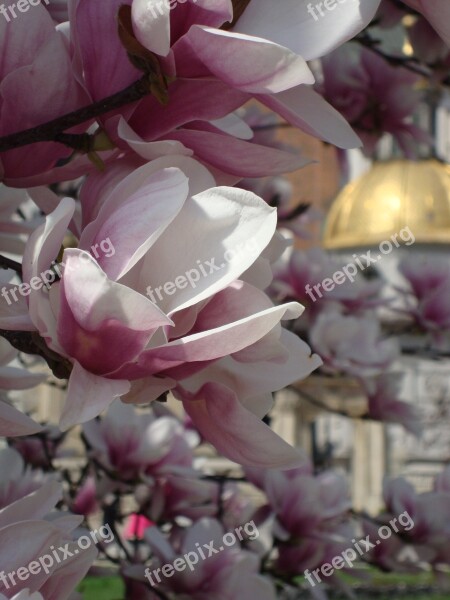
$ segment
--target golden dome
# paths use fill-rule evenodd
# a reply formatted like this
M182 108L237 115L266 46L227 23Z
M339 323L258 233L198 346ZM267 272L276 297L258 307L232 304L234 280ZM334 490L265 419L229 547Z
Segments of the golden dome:
M376 245L408 226L419 243L441 243L450 244L450 166L431 160L416 162L405 160L394 160L383 163L376 163L370 171L344 188L333 203L326 219L323 237L323 246L328 249L338 249Z

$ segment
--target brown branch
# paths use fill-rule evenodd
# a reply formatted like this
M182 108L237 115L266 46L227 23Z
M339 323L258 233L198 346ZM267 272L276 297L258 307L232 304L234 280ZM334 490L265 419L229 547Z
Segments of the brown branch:
M0 255L0 269L10 269L16 272L21 276L22 274L22 264L12 259L6 257L2 255Z
M72 368L72 364L67 359L50 349L37 332L0 330L0 336L4 338L15 348L19 351L28 354L41 356L46 362L55 377L59 379L69 379Z
M47 142L57 140L64 144L66 138L63 132L68 129L94 119L99 116L120 108L141 99L151 93L150 82L148 76L144 76L126 88L104 99L84 107L40 125L5 136L0 138L0 153L13 149L23 147L30 144L41 142Z
M354 41L357 42L368 49L373 52L388 63L395 67L400 67L410 71L424 78L430 78L432 75L432 70L428 67L423 65L414 57L393 56L385 52L379 47L380 41L372 38L367 32L363 32L354 38Z

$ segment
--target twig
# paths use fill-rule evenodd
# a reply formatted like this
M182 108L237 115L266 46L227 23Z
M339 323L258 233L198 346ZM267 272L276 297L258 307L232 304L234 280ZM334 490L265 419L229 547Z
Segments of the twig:
M3 269L9 269L13 270L19 274L21 277L22 275L22 264L12 259L6 257L2 255L0 255L0 268Z
M151 92L149 81L147 76L145 76L122 90L104 99L37 126L8 135L0 138L0 153L16 148L39 142L53 141L59 139L63 143L69 139L64 137L64 131L75 126L80 125L97 117L132 103L143 98ZM70 138L73 141L72 135Z

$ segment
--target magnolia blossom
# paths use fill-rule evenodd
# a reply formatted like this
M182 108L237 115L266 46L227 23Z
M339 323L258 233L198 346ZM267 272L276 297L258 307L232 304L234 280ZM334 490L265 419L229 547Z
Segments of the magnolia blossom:
M49 470L52 460L62 454L60 450L60 445L65 437L56 426L50 425L45 425L39 433L40 434L35 436L29 435L25 437L17 437L9 439L9 444L20 453L26 464L31 466L36 469Z
M213 542L216 549L225 548L197 563L194 571L187 569L182 572L177 572L169 579L164 579L158 587L181 596L185 595L193 600L204 600L206 591L209 598L219 597L246 600L257 597L263 600L276 600L275 588L269 579L259 574L259 559L255 554L241 549L239 541L235 535L236 543L224 548L224 531L221 524L217 520L204 518L183 531L181 535L174 535L168 540L155 526L146 530L145 537L158 560L152 562L145 572L147 578L151 582L152 570L163 564L173 564L177 557L183 556L188 552L198 552L198 547ZM250 533L249 539L254 539L258 532L253 529Z
M421 433L422 427L417 409L412 405L399 399L399 394L401 390L402 378L402 373L389 373L370 378L366 378L361 381L368 396L368 417L373 419L390 423L398 423L402 425L409 431L417 436Z
M51 349L67 359L70 376L67 397L60 424L62 429L92 419L121 395L127 401L149 403L166 391L173 390L204 437L231 458L254 464L266 459L275 466L297 460L299 455L258 420L271 408L270 393L309 373L321 363L301 340L280 328L280 319L298 317L303 308L295 302L275 307L264 293L244 279L258 279L251 271L275 234L276 212L252 193L225 187L213 188L214 180L206 170L187 156L169 160L181 166L164 168L165 158L134 169L125 161L94 180L82 194L83 226L78 248L65 249L62 259L61 279L47 288L32 289L28 297L29 319ZM29 282L48 269L58 253L74 213L74 202L66 197L30 237L23 261L24 281ZM257 371L271 365L270 376L257 377ZM232 355L231 364L220 366L220 359ZM111 252L99 253L105 239Z
M446 0L401 0L404 4L398 3L393 0L383 0L380 6L378 17L382 19L381 24L386 27L391 27L397 24L403 17L409 8L421 13L448 46L450 46L450 17L449 6Z
M210 517L216 515L218 511L218 488L215 482L203 480L200 473L192 468L179 468L175 466L164 469L152 476L143 478L148 485L138 487L135 492L135 497L142 513L151 520L155 522L170 521L179 516L186 517L194 521L202 517Z
M381 280L377 279L368 281L360 271L355 277L344 278L339 285L335 285L330 291L325 291L321 283L328 279L333 279L334 274L341 271L346 264L333 257L319 247L314 247L305 251L293 250L287 260L276 265L276 276L272 288L282 297L295 299L308 306L308 315L314 317L323 310L328 310L332 305L339 310L353 314L370 310L383 303L380 294L382 286Z
M445 62L450 56L450 51L449 47L443 40L436 36L435 32L429 22L420 17L412 26L408 28L408 36L414 51L415 56L424 63L435 65L442 64L443 71L445 68Z
M47 518L48 514L62 497L62 491L59 485L54 482L50 482L34 492L0 510L0 562L4 579L0 577L0 595L8 599L35 600L35 596L26 596L27 592L23 590L24 582L15 578L15 583L8 578L8 574L12 573L45 555L50 555L52 547L66 547L72 555L59 563L55 560L53 565L48 565L47 572L42 568L37 574L30 573L25 585L31 594L39 592L45 600L67 600L78 583L84 576L96 557L96 551L93 544L81 552L77 544L71 540L71 533L81 522L82 518L53 513Z
M113 0L104 6L85 0L78 0L71 16L71 37L81 60L80 76L93 98L97 100L118 91L139 78L140 73L130 61L117 33L117 12L121 5L131 6L132 31L127 31L129 50L154 67L155 60L170 83L167 92L157 77L157 93L142 100L134 110L127 108L102 120L113 141L124 150L132 150L147 159L177 153L192 154L217 171L237 178L266 176L299 168L302 161L294 155L253 142L253 131L232 112L255 97L295 126L339 146L347 148L359 145L359 141L342 117L313 90L314 77L305 61L318 56L345 41L364 27L375 14L377 1L355 0L333 18L333 29L320 22L311 28L305 2L296 0L277 12L266 1L260 5L251 1L231 32L221 26L233 19L233 3L229 0L221 0L212 4L204 0L178 3L175 10L156 0ZM162 106L158 94L162 96L166 104ZM272 30L262 31L270 23Z
M0 390L28 389L37 385L46 379L45 375L28 372L24 369L8 365L17 358L18 353L2 336L0 339ZM0 399L0 435L11 437L32 434L42 430L41 426L36 423L10 405L5 396Z
M348 529L346 514L351 506L346 479L341 475L330 471L314 476L311 464L305 462L301 468L286 471L246 469L246 474L250 480L263 490L267 497L267 505L254 516L265 515L266 519L272 520L272 533L277 542L278 553L277 567L280 572L292 575L301 574L304 570L318 567L329 558L334 556L347 546L354 532Z
M69 502L70 510L75 514L82 515L86 517L96 513L99 509L99 503L97 497L96 481L94 476L88 476L83 484L79 486L77 493L73 501Z
M34 471L25 467L24 461L18 452L12 448L1 448L0 453L0 509L16 501L41 488L44 484L54 477L53 476L45 475L40 471Z
M0 18L0 40L1 54L4 58L0 67L1 95L0 137L49 121L89 103L89 98L73 71L72 58L64 33L55 29L55 25L43 2L39 3L30 10L21 14L19 18L12 19ZM0 154L0 178L10 184L19 184L22 188L29 184L35 184L40 180L38 176L53 169L59 160L70 157L71 149L56 143L44 142L11 150ZM16 3L11 0L5 0L2 5L8 8Z
M450 329L450 312L447 300L450 288L450 269L447 261L443 258L424 255L413 262L411 257L403 259L399 266L400 273L404 276L410 286L411 290L400 289L406 300L406 310L415 321L422 329L431 333L437 343L441 342L444 334L448 333Z
M404 532L406 539L418 545L422 546L427 550L426 555L428 562L450 564L450 554L448 550L448 537L450 533L450 506L448 492L440 491L427 492L418 494L410 483L402 478L385 481L383 494L387 510L390 515L397 516L406 511L413 522L413 527Z
M180 422L172 416L163 416L159 418L154 414L150 413L139 414L132 406L128 406L116 400L112 405L105 416L99 421L91 421L83 426L84 435L88 443L91 455L103 465L107 471L114 473L124 480L131 480L145 474L149 476L177 467L192 467L192 449L189 438Z
M348 121L360 135L364 143L364 150L368 155L372 155L378 142L385 132L392 134L406 155L414 156L416 142L431 142L426 134L412 123L412 117L421 100L422 96L418 89L420 78L406 69L394 68L370 50L355 44L348 44L325 56L322 60L324 80L320 87L325 97Z
M350 507L347 485L344 476L331 472L325 472L316 477L311 474L307 474L300 470L284 471L268 470L263 481L263 489L267 496L268 502L276 517L274 528L274 535L284 541L290 537L297 538L310 537L314 538L318 532L333 527Z
M408 6L421 13L430 23L439 34L449 47L450 45L450 4L445 0L402 0Z
M415 561L411 562L411 550L415 554L413 549L403 542L401 537L392 532L391 536L383 540L379 545L375 544L373 548L369 548L364 557L366 561L388 572L398 572L415 570L419 571L419 564ZM378 532L380 525L363 518L362 524L363 526L363 536L369 535L371 540L378 540L379 536ZM402 555L409 557L402 560ZM408 548L409 552L405 553Z
M397 359L399 351L398 342L393 339L381 339L379 321L373 317L362 317L344 316L338 313L329 311L321 314L312 327L310 337L313 348L319 353L327 369L343 372L350 375L362 377L377 375L389 367Z

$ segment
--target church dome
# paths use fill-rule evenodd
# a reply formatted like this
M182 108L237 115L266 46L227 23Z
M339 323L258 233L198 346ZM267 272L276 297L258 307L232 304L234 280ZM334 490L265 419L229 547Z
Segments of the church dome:
M415 162L406 160L395 160L386 162L377 163L363 176L347 185L333 202L326 219L323 238L323 244L326 249L341 249L377 245L408 226L413 233L417 242L427 244L450 244L450 166L433 160Z

